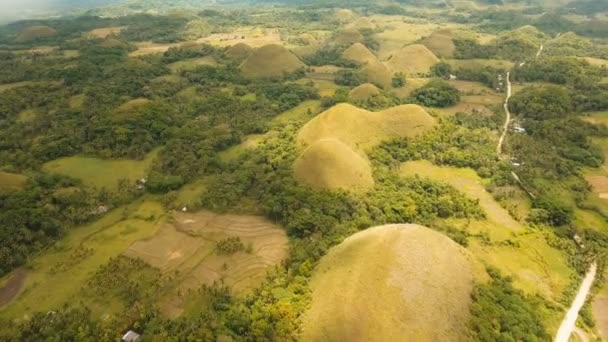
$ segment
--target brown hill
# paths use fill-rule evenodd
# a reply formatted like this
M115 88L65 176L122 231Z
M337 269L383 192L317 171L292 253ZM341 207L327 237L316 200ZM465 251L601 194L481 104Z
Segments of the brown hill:
M378 60L376 56L364 45L360 43L355 43L343 52L342 56L343 58L356 63L360 65L364 65L371 62L377 62Z
M57 31L50 27L41 25L39 26L34 26L26 28L22 30L17 34L16 41L21 42L26 42L34 40L40 38L50 37L55 35Z
M374 85L369 83L365 83L356 87L349 92L349 98L356 100L364 100L369 98L375 95L379 95L381 93L379 89Z
M374 183L369 162L367 160L341 141L336 139L322 139L314 143L305 150L294 163L294 173L297 180L312 187L333 190L342 189L346 190L356 188L369 188L373 187Z
M453 39L453 35L450 29L442 29L434 32L429 36L422 40L422 44L425 46L438 57L447 58L452 58L454 54L456 48Z
M238 43L236 44L231 46L226 49L225 56L234 61L242 61L246 59L246 58L250 56L254 49L248 45L244 43Z
M250 78L263 78L281 76L286 73L290 73L306 66L301 62L299 58L283 46L273 44L271 45L267 45L255 50L241 65L240 69L244 76Z
M415 44L406 46L394 52L389 59L387 63L393 72L401 72L408 75L413 75L430 72L432 66L439 62L439 60L426 46L419 44Z

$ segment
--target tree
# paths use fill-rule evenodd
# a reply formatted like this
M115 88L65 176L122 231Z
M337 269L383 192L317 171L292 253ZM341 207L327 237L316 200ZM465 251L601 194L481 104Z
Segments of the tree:
M457 104L460 99L460 95L459 90L442 80L434 79L424 86L412 92L412 97L416 103L427 106L434 107L448 107Z
M405 75L401 72L397 72L399 73L394 74L392 78L392 86L395 88L402 88L406 83Z

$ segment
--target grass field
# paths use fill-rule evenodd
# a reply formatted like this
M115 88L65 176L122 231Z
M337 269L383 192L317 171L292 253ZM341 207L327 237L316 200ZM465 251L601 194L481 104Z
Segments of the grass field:
M494 59L465 59L463 60L452 59L446 60L449 64L456 68L471 68L473 69L486 67L487 66L497 68L503 68L506 70L511 69L514 65L514 63L510 61Z
M365 17L361 17L356 20L348 25L347 26L348 29L362 30L365 29L372 30L376 29L376 26L369 18Z
M107 160L96 158L80 156L75 156L62 158L51 161L44 164L43 168L46 172L57 173L79 179L86 185L98 188L104 187L110 190L115 190L120 179L126 179L134 186L135 181L145 176L148 169L158 152L157 149L147 155L144 160Z
M160 204L143 198L128 206L113 210L96 222L69 231L66 237L56 242L54 246L39 256L32 259L25 267L26 274L24 283L19 295L10 303L0 310L0 316L8 318L24 318L36 311L45 312L61 306L64 302L72 302L75 298L87 302L95 299L79 295L84 284L101 265L105 265L112 257L118 256L134 242L154 235L163 219L163 210ZM112 298L106 298L106 304L99 306L93 305L94 315L117 314L113 310L120 307Z
M549 246L544 236L544 232L539 229L531 230L512 218L506 210L500 206L484 188L483 181L473 170L436 166L427 161L413 161L402 164L401 174L410 177L416 176L451 185L472 199L477 200L488 218L484 221L464 221L454 220L453 224L473 234L486 234L492 243L488 244L477 238L470 240L468 249L480 260L499 269L506 274L512 276L515 286L529 293L540 294L548 299L557 301L561 297L564 290L569 284L573 272L568 265L565 256L559 251Z
M348 238L339 245L331 249L316 268L311 284L313 291L312 305L303 318L302 341L439 341L464 339L469 314L470 294L473 287L473 273L470 255L464 249L442 234L418 225L388 225L367 229Z
M334 43L338 45L342 45L346 46L357 43L360 43L364 41L364 37L358 30L354 29L345 29L340 31L335 35L334 39Z
M608 112L592 112L587 114L587 115L582 117L583 120L594 124L601 124L608 125Z
M19 174L11 173L0 171L0 192L10 191L14 191L22 189L25 184L27 180L26 176Z
M140 43L136 43L137 50L130 52L128 56L135 57L151 54L164 53L172 47L176 47L180 45L179 43L169 43L165 44L148 42L142 42Z
M291 73L305 66L295 55L282 46L278 45L266 45L254 51L240 66L241 71L246 77L253 78L263 78L268 77L281 76L285 73Z
M248 26L239 28L228 33L215 33L196 40L196 43L205 43L218 46L230 46L243 43L255 48L273 44L282 44L281 34L278 29L270 28L264 28Z
M220 215L205 211L194 213L173 213L173 219L163 225L154 237L136 242L123 253L127 256L140 258L165 274L175 274L176 278L161 302L161 308L168 317L175 317L180 315L187 304L177 294L197 289L204 284L211 285L215 282L220 282L229 287L236 293L242 293L252 289L260 284L268 270L279 263L287 256L288 241L284 231L264 218L257 216L229 215ZM232 254L221 254L215 245L220 241L232 237L238 237L245 248Z
M362 68L361 73L363 77L366 81L377 85L385 89L389 88L391 85L392 77L393 73L387 65L383 63L378 60L373 60L368 63Z

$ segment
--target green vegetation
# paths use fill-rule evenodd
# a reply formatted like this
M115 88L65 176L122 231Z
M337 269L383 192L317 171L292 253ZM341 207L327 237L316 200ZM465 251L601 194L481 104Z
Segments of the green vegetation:
M415 102L424 106L437 107L448 107L457 104L460 100L460 92L455 88L446 82L441 80L433 80L424 86L413 91L411 95Z
M264 341L324 338L331 335L341 339L389 339L512 341L546 341L553 333L590 261L597 261L602 275L608 248L608 173L604 170L608 149L604 112L608 110L608 43L604 6L593 0L546 9L533 3L492 1L458 2L407 0L387 4L371 1L257 1L238 1L230 6L189 1L133 1L87 11L70 10L71 17L17 21L0 29L0 340L116 340L127 330L135 330L147 340L206 340ZM514 91L509 103L512 114L500 155L495 151L506 117L502 106L509 71ZM579 326L595 333L591 313L585 308ZM370 227L394 224L401 228L390 231ZM344 302L348 310L333 310L335 302Z

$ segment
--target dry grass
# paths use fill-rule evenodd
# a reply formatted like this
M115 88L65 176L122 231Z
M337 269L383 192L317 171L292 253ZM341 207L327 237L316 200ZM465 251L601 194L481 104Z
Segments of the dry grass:
M0 84L0 93L13 89L21 87L28 85L33 84L33 82L27 81L22 81L24 82L19 82L3 84Z
M364 100L369 98L375 95L379 95L381 93L379 89L374 85L369 83L365 83L356 87L349 92L349 98L357 100Z
M465 339L473 281L471 258L467 251L442 234L418 225L388 225L368 229L352 236L331 250L321 261L315 272L311 284L313 291L312 305L303 318L302 341L442 341Z
M362 34L357 30L353 29L345 29L337 33L337 34L334 38L334 43L338 45L349 45L363 42L364 38Z
M431 23L425 20L421 20L413 18L393 16L375 15L370 18L380 26L384 30L374 36L380 43L379 57L383 60L387 59L390 55L394 53L405 45L414 43L422 38L430 35L440 27L437 24Z
M0 171L0 192L15 191L21 190L27 181L27 177L24 175L11 173Z
M347 26L348 29L362 30L365 29L373 30L377 27L376 26L369 18L365 17L361 17L356 20Z
M315 142L301 154L294 164L294 170L295 178L299 181L314 188L335 190L340 189L350 190L355 189L368 189L374 186L370 163L367 160L341 141L336 139L324 139Z
M402 164L401 171L402 175L410 177L416 176L451 185L473 200L477 200L488 218L484 221L453 220L454 226L473 234L486 234L492 243L488 244L479 239L470 239L468 248L479 260L483 260L485 264L496 267L504 273L513 277L515 286L531 294L539 294L550 300L559 300L564 290L569 284L573 272L568 265L566 258L560 251L549 246L542 231L537 230L529 230L520 223L512 218L508 212L485 190L482 179L471 169L464 169L436 166L427 161L415 161Z
M174 73L179 73L185 71L191 71L195 69L200 66L206 65L211 66L217 66L217 61L211 56L201 57L197 58L180 61L168 65L169 69Z
M136 43L137 50L129 53L129 56L134 57L141 56L149 54L155 54L164 53L172 47L176 47L181 45L177 43L169 43L165 44L148 42L143 42L141 43ZM119 43L122 44L124 43Z
M88 33L88 37L89 36L97 38L105 38L111 35L116 35L126 28L127 27L121 26L123 27L112 27L98 28L93 30Z
M49 37L54 36L57 32L56 30L50 27L41 25L39 26L34 26L26 28L22 30L17 34L16 39L17 42L26 42L41 38Z
M237 293L242 293L257 287L261 282L270 268L280 263L287 255L287 237L283 230L262 217L239 215L220 215L205 211L195 213L174 213L174 219L162 226L154 237L134 243L123 253L127 256L141 258L152 266L159 268L164 274L176 274L175 286L162 301L161 307L166 315L175 317L181 314L185 305L176 294L200 288L203 284L211 285L215 282L221 282ZM219 254L216 248L217 241L237 236L248 249L229 255Z
M250 46L244 43L238 43L236 44L231 46L226 49L225 55L230 59L236 61L242 61L246 59L253 52L253 48Z
M507 70L512 68L514 65L514 63L509 61L504 60L492 59L472 59L458 60L452 59L450 60L446 60L449 64L456 68L469 68L474 69L483 68L487 66L498 68L503 68Z
M584 57L582 58L591 64L591 65L608 67L608 60L604 59L595 58L589 57Z
M364 45L360 43L355 43L343 52L342 58L346 59L356 63L360 65L364 65L370 63L374 63L378 62L377 57Z
M282 46L278 45L266 45L254 51L240 66L241 71L243 75L249 78L261 78L281 76L285 73L290 73L306 66L295 55Z
M385 64L377 60L371 62L364 66L361 72L362 76L369 82L377 85L385 89L389 88L391 86L392 78L393 73L391 71Z
M438 63L439 59L425 46L420 44L415 44L406 46L394 52L388 59L387 63L393 72L401 72L407 75L425 74L430 72L432 66Z
M308 72L306 76L308 79L334 82L336 72L342 68L336 66L330 65L325 65L323 66L319 66L313 67L311 72Z
M337 9L335 13L337 19L342 23L350 22L350 21L354 20L355 16L355 15L352 10L346 9Z
M373 180L369 163L366 158L365 152L382 142L392 138L405 137L413 137L431 128L435 123L435 119L428 114L423 108L416 105L404 105L392 108L379 112L372 112L347 104L339 104L318 115L302 127L298 135L298 142L307 147L294 164L295 177L302 182L316 188L337 189L366 189L373 186Z
M437 56L443 58L452 58L456 49L455 45L453 41L453 35L451 30L447 29L442 29L434 32L429 36L422 40L422 44L424 45L432 52Z
M327 139L338 139L356 150L369 150L383 141L400 137L413 137L424 132L436 124L435 119L428 114L422 107L415 105L402 105L379 112L372 112L344 103L335 106L320 114L303 126L298 135L298 141L305 145L311 145L318 140Z
M28 109L20 112L17 117L16 122L21 123L28 123L33 122L36 118L38 114L36 110L32 109Z
M268 45L275 44L279 45L283 43L279 30L274 28L265 28L246 26L230 32L231 33L215 33L196 40L197 43L205 43L218 46L232 46L241 43L243 43L255 48L262 47Z
M605 283L604 288L600 293L595 296L592 303L592 307L593 317L596 323L597 329L600 335L604 339L608 339L608 290Z

